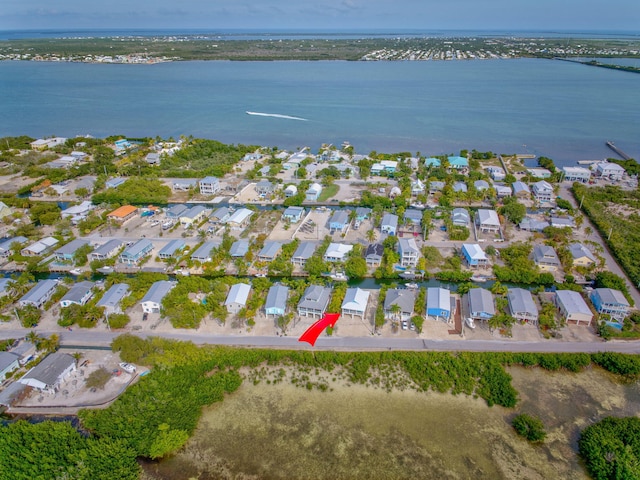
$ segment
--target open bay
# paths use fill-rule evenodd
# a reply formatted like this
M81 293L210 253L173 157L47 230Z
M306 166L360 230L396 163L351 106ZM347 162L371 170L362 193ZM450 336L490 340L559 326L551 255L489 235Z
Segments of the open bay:
M640 75L551 60L518 59L514 60L398 62L178 62L149 65L119 65L31 62L0 62L0 89L3 93L3 113L0 117L0 135L65 136L88 134L102 137L111 135L176 137L183 134L216 139L223 142L264 145L291 149L309 145L314 151L324 142L339 144L347 139L359 153L405 151L433 155L474 148L502 153L526 153L549 156L562 165L585 159L599 159L614 155L604 144L610 139L631 156L640 159L640 137L637 130L640 118ZM246 115L248 111L280 116Z

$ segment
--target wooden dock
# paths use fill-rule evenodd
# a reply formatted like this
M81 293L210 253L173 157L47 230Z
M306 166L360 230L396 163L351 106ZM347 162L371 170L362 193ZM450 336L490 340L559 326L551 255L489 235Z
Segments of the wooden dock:
M607 140L606 145L623 159L626 160L631 160L631 157L624 152L619 148L612 142Z

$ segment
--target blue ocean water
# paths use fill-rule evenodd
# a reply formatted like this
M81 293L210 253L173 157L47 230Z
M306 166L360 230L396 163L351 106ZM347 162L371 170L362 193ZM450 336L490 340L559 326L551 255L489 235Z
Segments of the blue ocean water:
M32 136L112 135L176 137L183 134L216 139L225 142L296 148L309 145L315 152L322 143L340 144L348 140L359 153L408 151L430 155L459 152L462 148L503 153L529 153L549 156L561 164L572 164L577 160L606 158L614 155L604 144L609 139L636 159L640 157L640 75L552 60L519 59L506 60L431 62L180 62L151 65L118 65L29 62L0 62L0 89L3 93L0 136L26 134ZM271 116L247 115L247 111L301 118L307 121Z

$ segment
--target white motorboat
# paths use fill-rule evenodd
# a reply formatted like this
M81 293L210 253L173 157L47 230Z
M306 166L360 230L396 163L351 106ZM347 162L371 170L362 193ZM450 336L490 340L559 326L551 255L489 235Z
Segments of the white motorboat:
M469 328L474 329L475 329L475 323L473 319L474 318L468 317L466 319L466 324Z

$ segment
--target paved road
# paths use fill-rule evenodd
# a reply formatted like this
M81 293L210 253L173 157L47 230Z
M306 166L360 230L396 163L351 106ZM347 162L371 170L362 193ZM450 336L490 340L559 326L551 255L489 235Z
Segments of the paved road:
M320 337L315 346L315 350L410 350L457 351L501 351L524 352L580 352L591 353L601 351L610 351L636 354L640 353L640 341L580 342L555 341L525 342L506 340L470 340L460 339L442 340L390 338L377 336L366 336L362 337ZM156 332L158 333L133 333L142 337L155 336L204 344L289 349L314 349L306 343L299 342L296 337L264 336L218 335L191 333ZM41 330L37 332L47 336L55 332L60 336L62 345L83 346L108 346L119 333L84 330L78 330L59 332ZM29 329L0 330L0 339L24 337Z

